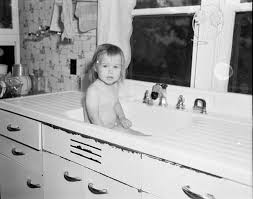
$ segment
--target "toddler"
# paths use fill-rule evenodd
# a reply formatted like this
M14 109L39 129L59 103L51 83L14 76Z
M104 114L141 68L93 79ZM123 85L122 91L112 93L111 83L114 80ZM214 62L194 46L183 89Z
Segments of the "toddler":
M124 130L131 128L132 123L126 118L121 105L119 101L119 89L120 83L125 79L125 70L126 72L124 54L120 48L114 45L110 44L103 44L98 46L94 54L91 62L89 68L89 78L92 83L88 88L86 93L85 100L85 105L84 109L86 109L88 118L91 123L109 128Z

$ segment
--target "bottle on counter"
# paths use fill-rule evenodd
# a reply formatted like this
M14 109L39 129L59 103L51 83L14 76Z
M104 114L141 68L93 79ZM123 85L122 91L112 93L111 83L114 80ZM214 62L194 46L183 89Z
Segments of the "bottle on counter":
M32 93L36 94L37 93L41 93L45 92L45 87L46 89L45 85L46 81L45 83L45 78L43 74L43 70L39 69L35 69L37 70L33 70L33 75L31 76L32 82Z

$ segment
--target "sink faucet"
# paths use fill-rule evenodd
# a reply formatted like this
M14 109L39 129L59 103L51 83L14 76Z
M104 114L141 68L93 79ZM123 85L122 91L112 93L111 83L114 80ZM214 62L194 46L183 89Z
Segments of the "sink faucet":
M176 109L179 109L184 110L185 108L184 102L185 100L183 96L184 95L179 95L177 104L176 105Z
M201 113L206 113L204 114L208 113L206 111L206 101L204 99L198 98L196 100L195 98L193 109L195 111L199 111Z
M167 100L166 93L167 84L163 84L157 83L152 87L151 95L149 97L149 93L147 89L144 95L143 102L144 103L146 103L150 105L153 105L156 100L158 100L158 105L161 106L168 106Z

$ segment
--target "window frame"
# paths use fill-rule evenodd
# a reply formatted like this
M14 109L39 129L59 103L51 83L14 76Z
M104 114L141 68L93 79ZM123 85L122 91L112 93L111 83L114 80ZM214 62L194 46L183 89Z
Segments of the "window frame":
M0 46L14 46L15 52L15 63L20 63L20 45L19 26L19 15L18 4L18 0L12 0L11 4L12 10L12 18L13 28L10 29L6 28L0 28Z
M192 60L191 79L190 88L195 88L203 90L223 92L228 92L228 83L229 79L225 80L218 80L214 75L214 70L217 63L225 63L229 65L230 63L232 49L233 35L235 19L236 12L252 11L252 2L241 3L240 0L231 0L227 1L219 0L202 0L201 5L188 6L176 7L154 8L134 9L132 12L132 17L145 15L180 14L193 14L197 11L203 6L211 4L216 6L222 11L223 17L223 27L221 31L215 39L210 40L207 42L201 42L206 37L207 27L201 27L197 30L199 34L198 37L194 36L193 41L194 42L192 56Z

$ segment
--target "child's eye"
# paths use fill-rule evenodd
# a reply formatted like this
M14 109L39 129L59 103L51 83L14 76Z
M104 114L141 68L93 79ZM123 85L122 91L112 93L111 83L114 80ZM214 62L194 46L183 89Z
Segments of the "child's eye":
M108 66L105 64L103 65L101 66L105 68Z
M115 70L116 69L120 68L120 66L116 65L114 65Z

